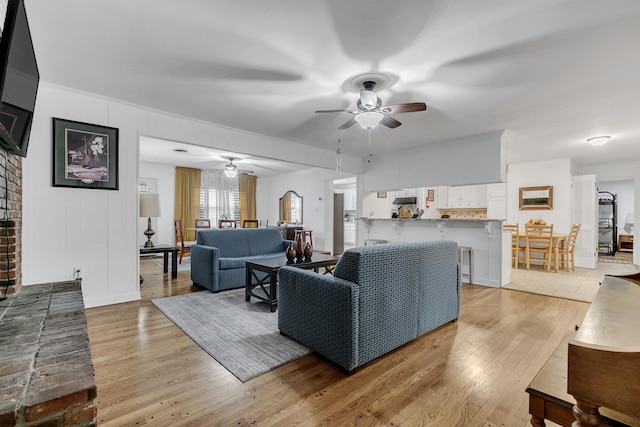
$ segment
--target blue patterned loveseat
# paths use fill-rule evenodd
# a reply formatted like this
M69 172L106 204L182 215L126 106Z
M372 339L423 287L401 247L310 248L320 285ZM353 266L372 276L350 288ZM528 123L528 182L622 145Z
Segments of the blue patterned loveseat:
M339 365L348 372L446 323L457 319L460 311L460 277L457 258L457 243L450 241L424 242L374 245L353 248L344 252L334 270L334 277L292 267L284 267L279 270L278 299L278 325L281 333L290 337Z
M252 259L270 258L284 256L290 241L284 241L279 230L274 228L250 228L230 229L214 229L198 230L196 237L196 244L191 246L191 279L195 284L216 292L223 290L243 287L245 283L245 261Z

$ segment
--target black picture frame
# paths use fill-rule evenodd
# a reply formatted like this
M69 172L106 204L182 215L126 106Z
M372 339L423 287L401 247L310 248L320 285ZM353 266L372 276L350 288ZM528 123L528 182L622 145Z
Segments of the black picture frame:
M62 187L114 190L118 190L119 177L118 164L118 128L104 126L57 118L53 118L53 187Z

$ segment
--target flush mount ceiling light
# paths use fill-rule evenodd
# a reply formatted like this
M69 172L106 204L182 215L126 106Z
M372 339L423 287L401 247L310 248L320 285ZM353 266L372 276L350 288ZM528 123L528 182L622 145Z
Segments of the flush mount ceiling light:
M225 170L224 172L227 177L231 178L236 177L238 173L237 170L237 166L232 163L234 159L233 157L229 157L228 160L229 160L229 164L225 165Z
M587 143L588 142L592 145L602 145L608 142L608 140L612 137L608 136L598 136L596 137L592 137L587 139Z
M378 112L364 112L356 115L355 120L359 123L361 127L365 129L374 128L379 124L383 117L383 114Z

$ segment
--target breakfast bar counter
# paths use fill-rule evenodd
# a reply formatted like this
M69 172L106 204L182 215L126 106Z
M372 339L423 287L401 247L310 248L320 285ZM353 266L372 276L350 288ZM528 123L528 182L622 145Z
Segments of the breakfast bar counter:
M503 232L502 227L504 219L471 218L467 219L418 218L412 219L386 218L371 218L361 217L356 219L358 226L358 244L364 244L365 240L381 239L390 242L411 242L431 240L453 240L460 246L472 247L473 259L473 283L493 287L501 287L510 281L511 271L511 233Z

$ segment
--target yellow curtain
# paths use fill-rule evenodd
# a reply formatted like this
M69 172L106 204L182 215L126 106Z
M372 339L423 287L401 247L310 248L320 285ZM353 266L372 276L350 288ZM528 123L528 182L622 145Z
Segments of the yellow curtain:
M176 167L176 172L175 187L176 191L175 196L175 218L182 220L184 240L189 241L195 240L195 231L186 229L191 227L195 227L195 219L199 217L200 200L201 170L190 168Z
M257 177L255 176L242 174L238 176L238 177L240 212L240 225L244 219L257 219L256 204L256 191Z

